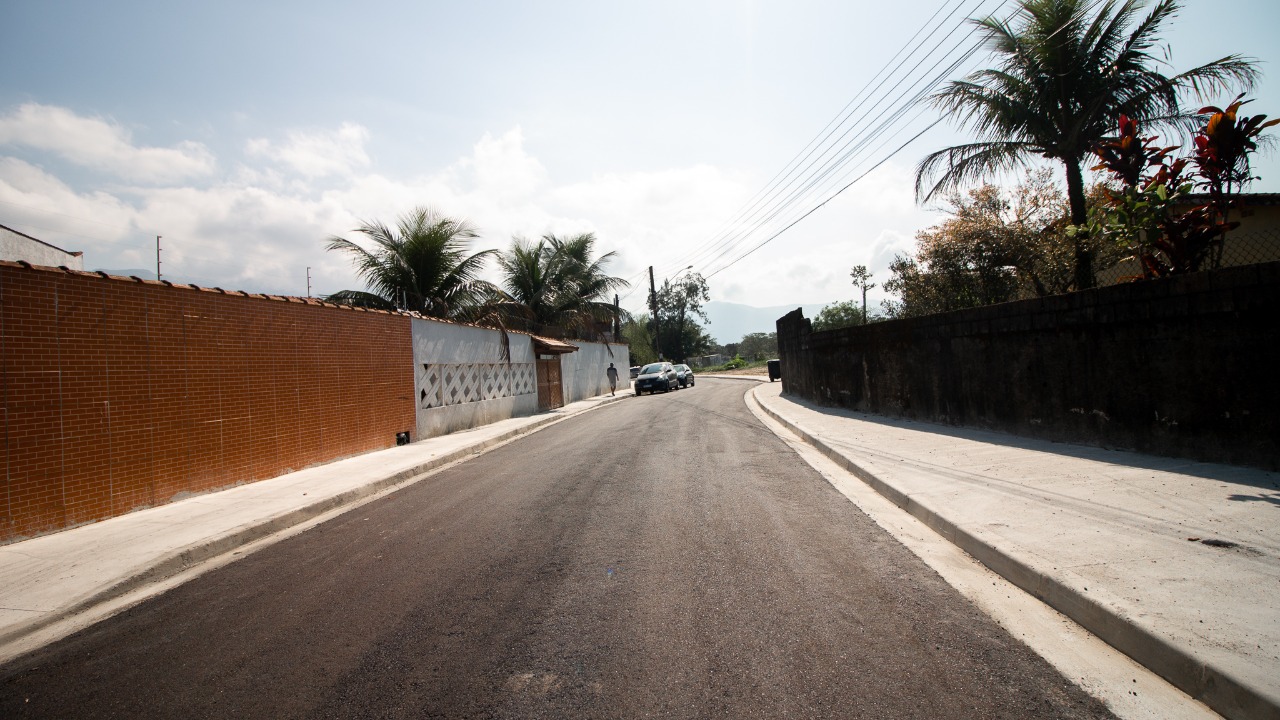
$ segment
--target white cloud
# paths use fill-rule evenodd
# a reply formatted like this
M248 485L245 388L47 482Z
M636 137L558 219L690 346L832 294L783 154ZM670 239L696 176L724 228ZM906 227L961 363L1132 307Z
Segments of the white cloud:
M129 130L99 118L82 117L65 108L28 102L7 115L0 116L0 144L21 145L53 153L73 163L135 182L163 183L210 175L216 168L214 157L205 146L197 142L185 141L172 148L140 147L133 145Z
M390 222L416 205L428 205L447 215L470 220L483 233L473 250L507 247L512 236L536 237L546 233L595 232L601 252L618 251L611 272L638 281L625 306L638 308L643 302L647 266L655 265L659 282L691 262L705 275L768 236L753 235L718 262L704 248L750 198L763 180L705 165L626 173L604 173L585 179L559 183L526 148L521 128L484 136L450 166L412 178L381 175L365 151L370 131L349 123L332 130L285 133L285 142L251 141L249 159L267 159L265 166L235 165L229 173L202 186L173 184L140 188L72 187L37 167L17 159L0 157L0 201L27 208L33 223L65 233L47 238L70 249L84 249L88 268L146 268L154 265L154 235L163 235L165 276L176 281L263 292L302 294L306 289L306 268L310 266L317 295L360 286L346 258L324 250L324 240L331 235L347 236L362 219ZM910 169L889 164L760 250L711 279L712 298L765 306L829 302L854 296L847 272L855 264L868 264L881 286L894 253L911 248L915 232L937 219L913 204ZM99 121L76 118L69 111L53 109L88 127ZM108 229L84 225L85 217L111 225ZM881 292L878 288L869 299L876 305Z
M460 160L451 170L470 185L473 191L497 202L526 200L545 187L549 180L546 170L538 160L527 154L523 146L524 141L522 128L517 127L496 138L486 133L474 147L471 157Z
M848 274L853 265L866 265L874 275L872 281L878 286L868 294L869 305L877 305L884 296L883 283L889 277L888 265L895 254L913 249L915 231L936 222L937 216L914 205L912 170L890 162L742 261L712 279L713 298L759 306L826 303L853 298L855 292ZM727 258L734 258L770 235L762 232Z
M365 127L352 123L344 123L335 131L292 131L287 134L287 141L279 146L266 139L251 139L246 146L246 153L252 156L262 156L278 162L306 179L313 179L332 176L348 176L370 165L370 159L364 147L369 139L369 132Z
M35 166L15 158L0 157L0 216L5 224L69 250L91 252L101 247L113 252L137 233L134 224L137 218L136 211L120 199L101 190L81 195L56 177Z

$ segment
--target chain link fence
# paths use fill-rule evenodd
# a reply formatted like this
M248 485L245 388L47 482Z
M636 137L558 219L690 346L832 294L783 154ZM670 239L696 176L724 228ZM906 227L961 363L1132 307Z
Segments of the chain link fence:
M1204 269L1245 265L1268 262L1280 261L1280 228L1250 229L1228 233L1224 240L1221 255L1215 263L1213 259L1206 263ZM1097 272L1096 277L1099 287L1128 281L1141 276L1142 272L1136 260L1130 258Z

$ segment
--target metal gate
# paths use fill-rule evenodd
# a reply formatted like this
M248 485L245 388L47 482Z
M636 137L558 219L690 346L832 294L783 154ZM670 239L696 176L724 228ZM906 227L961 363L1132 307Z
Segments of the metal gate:
M544 410L559 408L564 406L560 362L558 356L552 356L548 359L541 355L536 361L537 389L539 409Z

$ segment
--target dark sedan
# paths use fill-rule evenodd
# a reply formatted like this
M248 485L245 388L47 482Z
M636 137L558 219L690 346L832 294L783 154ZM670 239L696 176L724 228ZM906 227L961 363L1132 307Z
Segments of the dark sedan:
M671 363L663 362L646 364L641 370L635 381L635 393L638 397L642 392L652 393L660 390L664 392L679 388L679 380L675 369Z
M690 387L695 385L695 379L693 371L688 365L682 364L676 364L674 367L677 373L678 380L680 387Z

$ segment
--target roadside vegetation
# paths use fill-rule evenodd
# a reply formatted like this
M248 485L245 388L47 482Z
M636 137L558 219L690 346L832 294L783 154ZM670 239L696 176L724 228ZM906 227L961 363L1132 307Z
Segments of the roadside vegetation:
M875 313L866 306L874 275L862 264L851 269L854 297L825 306L812 323L817 331L1092 288L1098 269L1131 266L1133 281L1218 266L1224 236L1233 227L1238 195L1251 181L1249 155L1268 141L1266 115L1243 115L1244 95L1214 107L1214 96L1251 90L1260 77L1256 60L1234 54L1182 72L1172 72L1159 35L1180 9L1175 0L1099 3L1088 0L1020 0L1009 21L994 16L972 20L995 58L994 65L948 84L931 97L933 104L974 136L974 141L929 153L916 168L917 200L943 203L945 219L917 233L914 251L895 256L880 287L894 296ZM693 364L710 355L758 363L777 356L776 335L758 333L721 345L705 331L708 284L698 272L681 272L650 293L647 313L627 314L612 304L614 294L629 284L607 272L614 253L596 254L596 238L590 234L513 239L508 250L469 251L479 232L466 222L420 207L401 217L395 227L369 221L354 230L362 239L328 238L328 249L348 254L367 289L335 292L330 301L562 337L598 340L618 333L631 349L632 365L664 360ZM481 279L494 263L501 281ZM1178 158L1176 142L1191 141ZM1011 188L994 183L1013 179Z
M733 359L720 365L709 366L696 368L697 372L703 373L734 372L744 374L763 374L767 372L767 360L746 360L740 357L736 357Z
M898 297L882 304L886 317L906 317L1094 287L1096 272L1129 259L1137 270L1129 280L1214 267L1237 195L1251 180L1248 155L1268 140L1261 133L1274 123L1240 114L1243 96L1261 78L1256 59L1231 55L1182 72L1172 72L1159 36L1181 7L1173 0L1148 5L1141 0L1099 4L1086 0L1021 0L1009 21L994 16L973 20L996 59L995 65L948 84L931 98L935 106L974 135L974 141L930 153L917 165L917 200L943 203L949 217L917 234L915 252L896 256L883 288ZM1155 143L1157 133L1175 143L1189 140L1190 154L1181 160L1172 160L1176 147ZM832 308L832 321L850 322L850 308ZM1011 189L981 180L1018 177ZM1062 171L1061 186L1050 168L1038 165L1046 159ZM1221 96L1236 98L1221 108L1206 104ZM1192 193L1208 194L1209 202L1190 202ZM1154 134L1142 138L1140 127Z
M380 222L367 221L354 231L364 236L362 242L335 236L328 239L326 248L349 255L367 290L343 290L325 297L328 302L375 309L412 311L429 317L473 323L503 330L520 330L548 336L598 340L610 333L621 314L612 303L613 293L629 285L623 279L609 275L606 268L615 253L595 254L595 235L588 233L565 237L547 235L534 242L515 237L508 251L488 250L468 254L469 246L480 234L470 223L445 216L430 208L418 207L400 217L394 229ZM498 285L480 277L490 261L497 264L502 280Z

